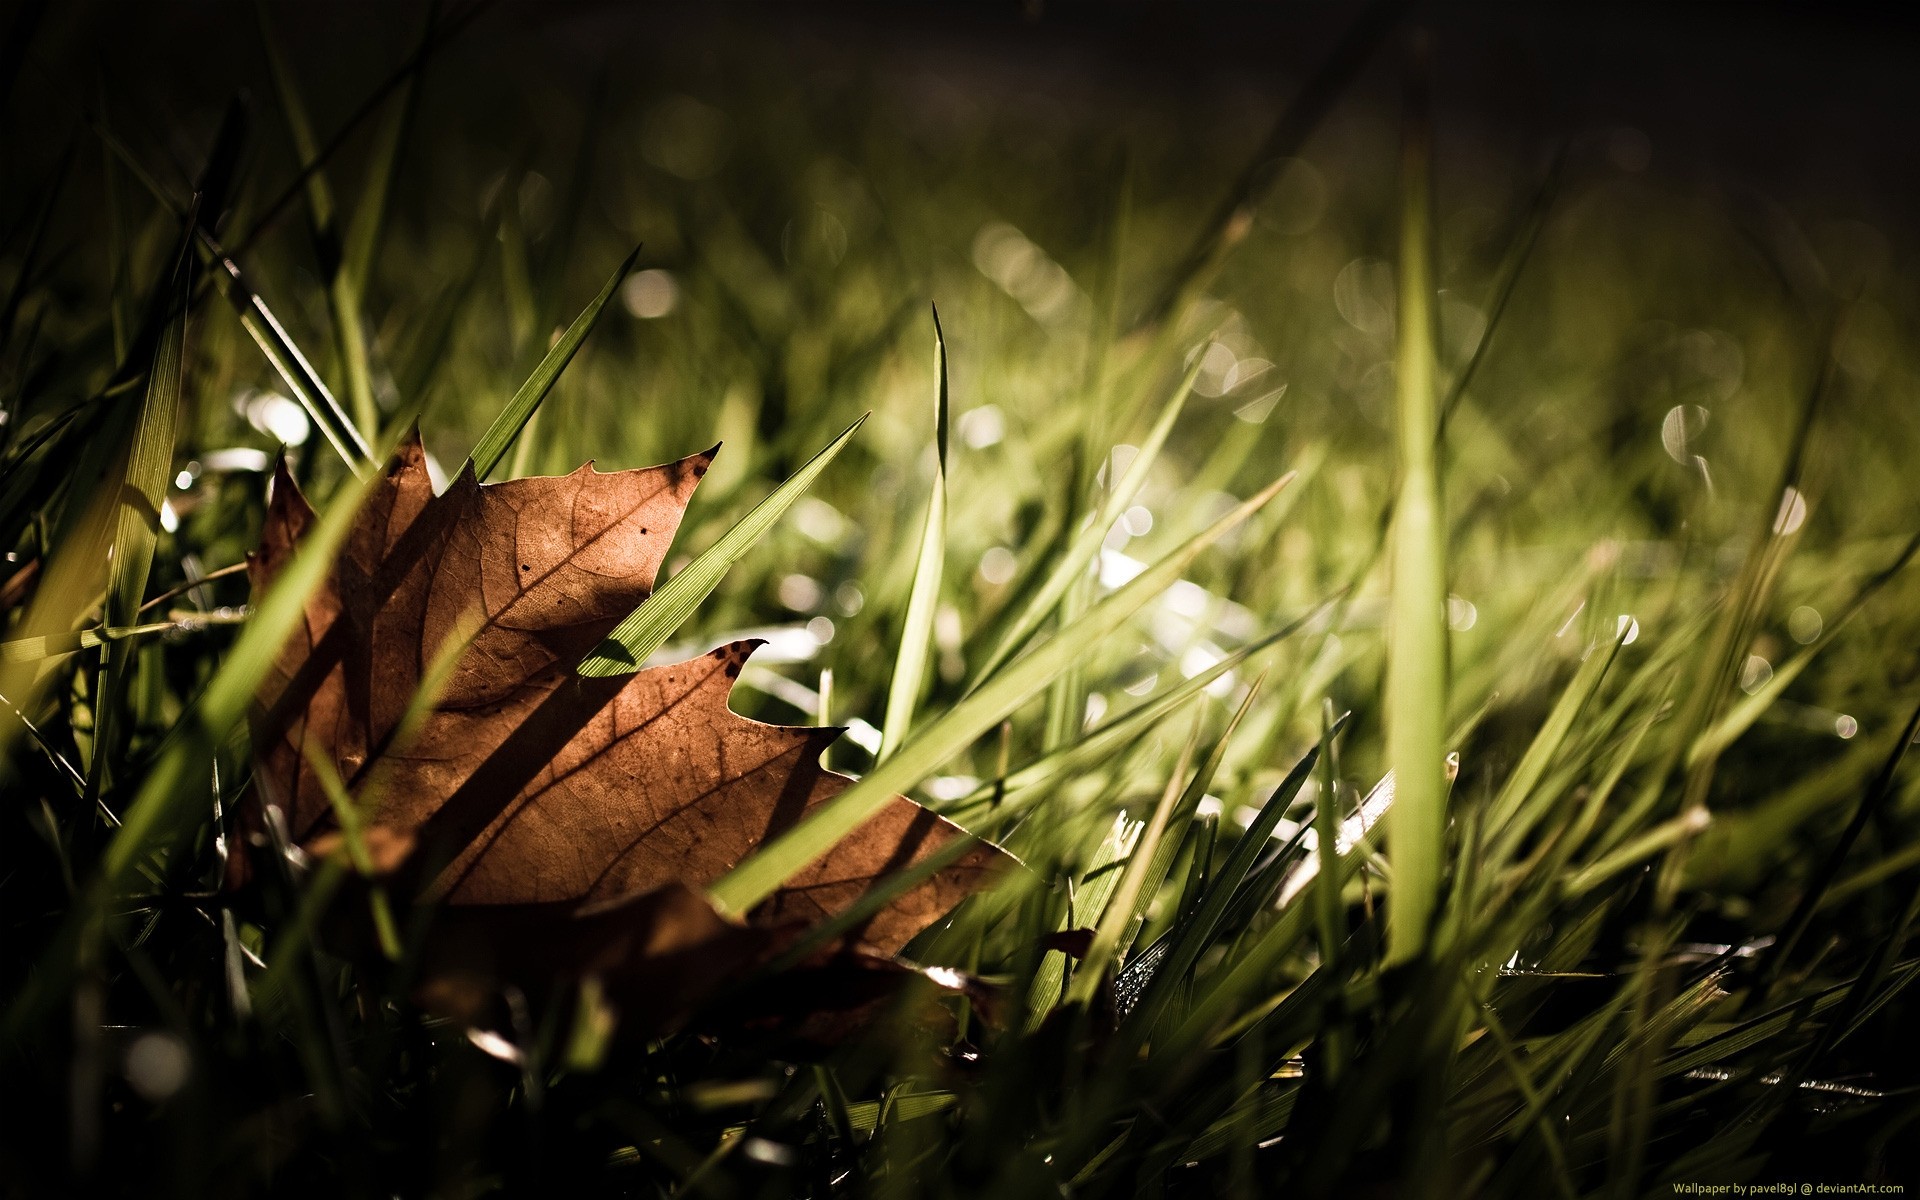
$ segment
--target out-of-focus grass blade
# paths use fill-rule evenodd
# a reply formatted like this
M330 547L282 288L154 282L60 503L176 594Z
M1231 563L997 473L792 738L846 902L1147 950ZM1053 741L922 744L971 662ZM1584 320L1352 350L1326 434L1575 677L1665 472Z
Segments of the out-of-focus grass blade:
M340 406L314 368L246 278L240 268L203 221L194 231L210 267L210 284L230 301L243 327L313 421L356 476L364 477L375 465L367 442ZM164 208L183 219L187 214L105 124L96 119L89 123L94 132ZM209 176L215 178L223 192L232 165L229 161L219 170L209 166ZM237 144L223 156L230 159L238 153ZM144 339L144 333L132 340L136 350ZM218 140L215 159L223 157ZM227 126L223 126L221 142L227 139Z
M1158 857L1157 853L1183 791L1183 786L1204 726L1204 712L1197 713L1190 734L1154 808L1134 838L1125 866L1098 917L1091 943L1068 989L1067 1003L1087 1004L1097 995L1109 964L1117 955L1122 937L1128 932L1134 915L1134 903L1148 883L1148 872Z
M342 271L352 284L357 298L364 303L365 291L372 276L384 230L391 188L419 94L419 73L410 71L399 86L400 94L388 107L384 119L375 131L369 153L369 171L347 227L343 248ZM424 63L432 44L440 6L437 1L429 6L413 61Z
M1505 313L1523 269L1531 254L1559 189L1566 160L1566 148L1563 144L1556 148L1546 173L1530 204L1518 230L1498 268L1484 325L1468 357L1449 386L1438 416L1438 426L1443 435L1449 418L1466 393Z
M342 488L301 543L291 563L252 610L251 617L201 697L171 733L148 772L121 833L104 855L103 880L109 888L118 887L133 864L151 847L147 843L179 803L184 784L201 782L205 757L241 719L292 628L304 618L305 600L327 573L367 490L365 484Z
M1869 822L1878 815L1894 794L1898 769L1920 726L1920 708L1916 708L1905 724L1879 772L1836 842L1802 894L1781 935L1767 952L1767 960L1758 975L1756 990L1762 999L1779 979L1826 893L1833 884L1849 853Z
M1108 963L1123 956L1172 864L1188 820L1211 785L1233 737L1258 696L1263 681L1256 681L1211 746L1183 790L1176 792L1198 742L1202 719L1197 714L1194 730L1163 795L1133 851L1133 855L1075 977L1070 1000L1089 1001L1103 981Z
M1909 541L1893 563L1867 580L1834 620L1824 625L1818 637L1777 669L1767 682L1735 704L1723 717L1689 746L1687 761L1689 765L1723 752L1769 709L1785 690L1865 605L1869 599L1896 576L1920 551L1920 535Z
M1112 526L1138 494L1191 393L1205 356L1196 354L1194 363L1159 415L1131 462L1111 489L1097 515L1075 537L1039 589L1030 598L976 673L974 687L978 686L1027 641L1093 561Z
M1207 548L1267 504L1294 478L1288 473L1094 606L1083 616L993 678L926 727L891 758L833 800L818 807L773 842L767 844L711 886L710 895L721 911L744 913L776 890L787 878L823 854L889 802L894 795L913 786L1016 709L1079 658L1085 647L1121 627L1138 609L1172 583Z
M348 792L333 763L313 741L303 745L305 757L321 786L337 819L346 857L356 872L364 879L374 879L375 869L371 854L366 845L359 806ZM398 962L402 954L402 944L385 889L377 882L369 884L369 908L379 947L389 961ZM321 897L332 889L315 888L310 891L309 897ZM296 921L297 925L310 927L311 921Z
M486 265L488 250L475 249L470 264L428 304L422 306L424 313L411 323L403 340L408 352L394 367L395 383L402 401L386 428L383 443L396 441L399 433L411 427L428 406L435 384L454 357L449 351L467 305Z
M878 760L882 762L897 750L911 727L932 649L932 634L943 572L946 545L947 477L949 454L949 381L946 349L936 307L932 309L935 338L935 432L937 453L935 475L899 645L889 687Z
M270 201L265 204L249 230L234 244L234 255L243 256L271 229L287 207L302 193L308 175L324 166L345 144L360 124L376 111L393 91L418 75L432 55L443 49L492 4L495 0L472 0L437 25L429 37L424 38L413 54L367 95L358 108L346 119L306 166Z
M274 29L266 0L256 0L255 13L267 64L298 163L302 170L313 241L321 272L327 284L327 301L354 424L365 438L378 432L378 412L375 404L357 281L343 267L343 249L335 200L325 171L318 164L319 147L295 74Z
M1169 948L1129 1018L1141 1040L1148 1036L1180 985L1212 940L1237 890L1270 845L1272 833L1313 769L1320 751L1317 743L1295 764L1240 837L1226 863L1208 884L1207 890L1193 915L1169 935ZM1345 720L1344 716L1332 726L1336 733Z
M603 314L610 299L631 270L640 252L636 246L610 277L598 294L572 323L482 436L469 457L477 479L484 481L497 467Z
M1072 907L1067 919L1074 925L1101 920L1121 876L1121 863L1132 853L1143 825L1121 814L1111 824L1080 877L1079 887L1072 892ZM1037 1029L1064 998L1062 985L1066 975L1066 955L1062 952L1049 952L1043 956L1029 984L1027 1002L1029 1030Z
M1545 814L1528 802L1607 674L1626 635L1622 629L1607 646L1594 645L1492 803L1487 821L1497 842L1493 861L1500 862L1509 858L1527 832Z
M948 867L982 842L978 836L960 835L951 838L932 853L903 869L886 876L851 905L813 928L764 968L768 974L776 974L803 961L815 951L829 944L846 932L858 928L898 898Z
M258 294L250 287L238 266L202 227L200 238L212 261L215 279L238 315L242 325L312 419L356 476L366 476L375 466L367 440L344 411L311 364Z
M183 819L204 801L203 787L215 753L245 713L293 628L304 619L306 598L328 573L371 483L371 479L341 488L301 543L295 555L260 603L202 694L174 726L148 766L121 826L105 849L98 872L75 905L42 966L16 1000L8 1015L9 1036L16 1036L62 996L85 940L97 935L99 921L111 899L126 890L141 863L171 843Z
M1278 168L1293 156L1372 55L1374 49L1395 28L1408 0L1372 0L1289 100L1263 141L1158 293L1132 325L1137 330L1157 323L1180 307L1183 299L1205 288L1227 256L1252 228L1258 206L1281 176Z
M183 242L173 270L172 290L178 306L162 333L148 377L145 401L136 420L126 463L109 560L105 615L108 628L131 626L137 620L154 557L161 513L169 482L184 379L185 336L192 282L189 243ZM124 694L127 663L135 651L134 643L125 639L104 642L95 713L96 730L89 782L90 798L101 794L120 732L119 711Z
M1403 141L1396 372L1399 491L1392 523L1387 667L1384 703L1388 761L1397 778L1397 799L1387 819L1387 848L1395 871L1388 899L1388 963L1403 963L1424 953L1439 891L1445 840L1444 740L1447 686L1445 547L1436 447L1431 133L1422 80L1411 86Z
M1609 878L1677 845L1681 845L1708 829L1711 818L1705 808L1694 808L1657 826L1592 863L1573 872L1562 885L1563 895L1570 899L1581 896Z
M576 668L581 676L600 677L634 673L683 624L720 583L729 569L770 529L782 514L799 498L853 436L867 418L864 414L714 543L628 615Z
M1331 610L1327 604L1227 656L1168 691L1118 715L1074 742L1006 775L1003 792L1009 795L1031 788L1063 772L1102 758L1132 742L1184 703L1247 660L1293 634L1312 619ZM993 785L986 785L955 807L970 805L993 794Z

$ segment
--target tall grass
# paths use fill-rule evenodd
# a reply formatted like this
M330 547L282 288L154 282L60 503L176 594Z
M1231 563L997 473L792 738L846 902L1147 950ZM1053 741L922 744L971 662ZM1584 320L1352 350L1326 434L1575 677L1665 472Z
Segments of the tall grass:
M0 574L6 1079L0 1165L13 1191L714 1194L1631 1194L1733 1180L1899 1181L1913 1102L1915 855L1916 534L1911 274L1878 268L1873 231L1812 217L1800 231L1617 165L1606 131L1572 130L1551 159L1446 154L1419 101L1384 122L1347 85L1365 68L1395 76L1390 5L1371 8L1285 107L1257 115L1195 99L1158 126L1090 81L1085 105L1038 109L875 64L794 93L771 43L745 30L707 76L668 60L641 80L561 74L500 14L460 5L396 23L352 76L309 48L300 11L272 6L193 30L233 75L209 93L162 79L160 57L83 87L61 71L81 26L46 16L6 110L14 161L0 203ZM367 466L417 418L434 459L494 476L663 461L723 443L675 545L670 577L581 668L607 675L752 631L771 642L739 679L734 708L772 721L850 725L833 762L862 779L714 885L716 904L743 913L900 790L1011 849L1025 866L921 936L908 955L983 980L965 1001L909 994L825 1047L720 1023L661 1040L626 1039L591 987L523 998L515 1022L474 1037L406 1001L407 963L353 968L312 936L348 865L276 875L240 904L217 886L249 782L244 707L351 518ZM305 552L264 597L227 572L257 541L268 469L282 449L324 514Z

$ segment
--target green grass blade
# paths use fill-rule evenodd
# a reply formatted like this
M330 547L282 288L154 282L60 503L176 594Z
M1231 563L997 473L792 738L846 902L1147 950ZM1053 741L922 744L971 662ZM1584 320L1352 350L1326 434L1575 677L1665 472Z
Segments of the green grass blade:
M641 247L635 247L606 282L599 293L576 318L482 436L469 457L477 479L484 481L497 467L603 314L610 300L637 260Z
M991 800L996 791L1007 797L1037 786L1061 774L1101 760L1141 738L1158 723L1210 685L1257 654L1287 638L1317 618L1324 618L1331 610L1331 603L1316 607L1306 615L1236 651L1170 689L1084 733L1078 740L1005 775L1003 788L989 782L942 813L959 813Z
M1566 146L1558 147L1521 223L1500 264L1491 290L1485 324L1471 351L1449 386L1439 412L1439 427L1443 435L1448 420L1465 396L1506 312L1522 272L1532 253L1561 184L1566 160Z
M1385 715L1389 764L1397 778L1397 800L1387 816L1387 846L1395 873L1388 901L1388 962L1401 963L1421 955L1426 948L1440 885L1446 827L1444 778L1447 650L1446 637L1445 532L1438 479L1432 257L1431 135L1423 93L1411 95L1402 150L1402 187L1396 365L1399 489L1392 526Z
M1719 721L1698 737L1688 749L1687 763L1691 765L1724 752L1771 707L1791 684L1852 620L1878 591L1898 575L1920 550L1920 536L1915 536L1889 566L1867 579L1833 621L1824 624L1819 636L1778 668L1766 683L1734 704Z
M1289 473L1091 608L1084 616L996 676L923 729L896 754L841 795L815 809L779 838L763 847L711 886L710 895L723 912L744 913L772 893L789 877L838 843L899 793L913 786L1012 712L1080 658L1086 646L1120 628L1139 608L1175 581L1204 550L1269 503L1293 477Z
M371 484L371 478L341 489L303 540L294 557L260 603L204 691L172 729L147 768L120 827L106 847L97 872L75 904L41 967L8 1012L9 1035L14 1037L65 995L64 982L86 954L85 944L99 934L99 920L114 897L126 892L141 864L173 842L180 826L205 799L203 788L216 752L245 714L292 630L305 619L307 598L326 576Z
M358 281L344 268L343 249L335 200L328 178L318 161L319 146L293 68L275 31L266 0L255 0L256 17L265 57L288 133L304 177L311 232L322 275L326 282L327 304L353 422L364 437L377 435L379 414L374 398Z
M184 243L175 267L173 289L179 306L162 333L148 377L145 401L136 419L125 470L109 559L105 621L109 628L132 626L137 620L155 554L161 513L169 483L184 380L186 327L191 289L191 258ZM104 642L99 680L94 749L89 779L89 799L100 794L116 750L128 662L136 651L132 641L118 640Z
M314 368L240 270L203 226L199 231L200 242L211 262L216 285L236 310L243 327L332 446L357 476L365 476L376 466L366 438L346 414Z
M1341 38L1293 94L1260 145L1155 296L1131 327L1137 330L1160 322L1181 307L1184 300L1208 287L1226 257L1252 229L1258 207L1279 177L1275 167L1295 155L1371 57L1375 48L1395 29L1408 0L1372 0L1354 19Z
M1319 791L1312 816L1316 842L1314 849L1319 865L1313 887L1312 901L1321 964L1336 978L1343 977L1342 948L1346 940L1345 906L1342 902L1342 879L1339 867L1339 788L1334 706L1330 698L1323 699ZM1347 1060L1346 1031L1338 1025L1336 1012L1325 1036L1326 1069L1330 1085L1337 1082Z
M1139 492L1186 403L1202 365L1204 354L1195 356L1194 363L1164 407L1124 473L1110 491L1097 516L1076 535L1039 590L1032 595L976 673L975 688L1024 645L1093 562L1111 528Z
M1528 803L1610 670L1626 633L1621 630L1609 645L1593 647L1558 700L1492 804L1488 819L1497 841L1494 862L1509 859L1524 836L1544 814Z
M376 263L385 226L392 186L420 92L418 73L410 72L399 86L399 96L388 107L384 118L374 133L369 154L369 171L346 229L341 270L362 302ZM433 40L438 14L438 4L430 5L414 58L423 64Z
M1201 718L1197 716L1194 730L1163 795L1133 851L1133 857L1098 927L1092 944L1075 977L1071 999L1089 1001L1105 976L1107 964L1125 954L1171 866L1188 821L1215 777L1231 741L1261 691L1261 681L1256 681L1211 746L1183 790L1175 794L1198 740Z
M945 559L948 491L947 480L949 453L949 382L946 349L937 311L933 309L936 384L935 397L936 470L900 641L890 681L878 759L883 761L897 750L910 730L932 651L933 630Z
M1133 851L1144 824L1130 820L1122 813L1109 826L1078 879L1078 886L1070 893L1071 905L1056 928L1062 930L1101 920L1122 874L1122 864ZM1050 951L1042 957L1029 984L1027 1002L1027 1027L1030 1031L1041 1027L1050 1012L1066 999L1064 984L1067 972L1067 955L1062 951Z
M1230 904L1263 852L1269 848L1274 829L1313 770L1321 749L1317 743L1295 764L1240 837L1226 863L1208 884L1207 889L1192 917L1172 933L1168 951L1130 1017L1140 1039L1149 1036L1164 1009L1213 939ZM1347 718L1343 717L1332 726L1336 733Z
M636 672L684 623L719 584L731 567L762 537L832 461L866 420L864 414L714 543L628 615L577 667L578 674L591 678Z
M1100 913L1089 948L1074 975L1065 1000L1070 1004L1089 1004L1098 993L1111 963L1117 956L1123 936L1128 933L1135 913L1135 903L1148 884L1148 875L1183 793L1182 781L1187 776L1204 724L1204 713L1196 713L1192 729L1158 801L1130 847L1125 866Z
M1778 981L1850 852L1869 822L1879 815L1894 792L1899 766L1920 729L1920 708L1916 708L1902 729L1883 766L1835 843L1803 892L1777 940L1766 952L1766 960L1758 974L1756 990L1762 997Z

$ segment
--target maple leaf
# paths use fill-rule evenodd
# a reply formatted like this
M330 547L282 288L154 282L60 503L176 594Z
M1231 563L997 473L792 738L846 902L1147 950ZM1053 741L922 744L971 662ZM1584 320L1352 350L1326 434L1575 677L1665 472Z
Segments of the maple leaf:
M480 485L469 470L435 496L417 435L405 441L363 507L326 583L307 601L305 622L283 649L252 715L257 801L241 818L257 834L273 809L288 841L317 856L337 849L343 832L314 760L337 770L362 815L364 842L379 873L444 906L423 964L427 994L465 979L590 973L631 983L626 992L663 1023L684 1011L732 965L764 956L799 930L846 909L883 877L933 854L962 831L902 796L736 925L722 919L698 891L852 781L819 766L820 754L840 730L773 726L737 716L726 705L733 681L758 642L735 642L690 661L608 678L581 678L572 667L649 593L687 504L714 451L658 467L601 474L589 463L569 475ZM849 936L861 949L890 956L1008 859L982 843L881 909ZM283 465L275 477L260 548L248 561L256 593L276 576L316 517ZM245 884L247 860L234 855L228 881Z

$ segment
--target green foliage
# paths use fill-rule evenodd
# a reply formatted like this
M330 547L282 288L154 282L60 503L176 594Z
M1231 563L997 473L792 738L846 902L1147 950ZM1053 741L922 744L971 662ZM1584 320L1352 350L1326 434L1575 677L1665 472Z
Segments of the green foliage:
M1437 159L1416 107L1396 155L1373 121L1322 122L1389 25L1375 5L1284 112L1195 98L1135 125L1035 118L1021 95L947 94L880 62L795 92L778 84L789 49L750 31L709 69L678 51L575 80L470 4L374 23L345 72L300 9L267 4L192 48L204 79L156 53L82 90L13 87L10 128L83 129L79 143L18 137L0 199L0 811L1 1063L22 1097L0 1135L0 1173L20 1192L775 1195L1647 1194L1679 1181L1892 1178L1887 1149L1913 1116L1919 790L1911 757L1920 630L1913 492L1916 272L1879 269L1855 224L1776 235L1728 202L1625 170L1575 136L1542 174L1491 149ZM918 939L909 956L981 982L965 999L892 998L830 1046L722 1023L649 1042L628 1038L592 988L521 997L482 1036L421 1016L407 982L424 915L389 907L342 790L346 853L318 865L250 846L278 867L242 894L221 885L249 788L245 709L348 525L378 449L418 418L432 459L490 474L669 461L722 441L655 592L578 669L599 676L748 634L772 643L738 678L734 708L769 721L850 725L832 758L859 781L714 886L720 907L741 914L902 790L1024 863ZM323 514L303 553L264 597L230 571L257 542L269 467L282 451ZM792 967L947 860L898 875L746 987L781 995ZM351 904L374 915L374 965L337 956L327 917ZM52 18L36 55L91 65ZM933 372L921 314L941 298Z

